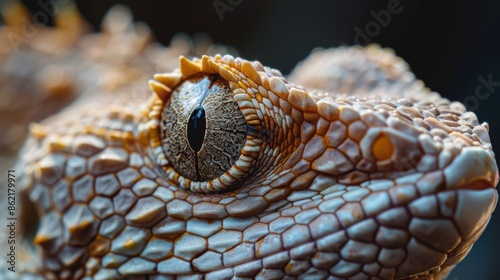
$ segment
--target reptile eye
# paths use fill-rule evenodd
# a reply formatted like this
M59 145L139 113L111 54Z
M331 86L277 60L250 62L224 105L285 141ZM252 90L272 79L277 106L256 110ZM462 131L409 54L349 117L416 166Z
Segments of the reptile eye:
M247 124L242 112L233 98L231 91L227 82L217 75L194 76L186 80L173 91L171 99L163 110L161 127L162 131L162 143L164 152L175 170L187 179L194 181L209 181L219 177L231 168L237 161L246 142Z

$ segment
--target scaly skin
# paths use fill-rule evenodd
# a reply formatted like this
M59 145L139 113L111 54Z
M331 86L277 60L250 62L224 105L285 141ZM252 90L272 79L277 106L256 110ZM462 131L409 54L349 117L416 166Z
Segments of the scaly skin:
M219 279L232 276L273 278L302 277L366 279L370 278L442 277L464 257L485 226L496 202L497 170L490 144L484 134L486 128L461 106L442 99L430 103L426 100L339 97L329 94L311 94L287 82L277 71L238 58L205 56L191 61L181 57L179 71L155 76L158 81L149 82L156 94L143 101L123 99L111 109L106 100L92 100L75 106L33 128L23 156L26 190L42 218L35 240L43 257L43 272L46 277L75 278L86 276L109 279L142 275L203 275L210 279ZM207 182L194 182L183 177L165 156L161 130L162 110L168 104L172 90L190 76L215 74L227 81L232 95L249 126L262 133L249 133L239 159L223 176ZM236 175L235 166L244 174Z
M290 83L277 71L246 60L229 56L206 56L191 60L181 57L178 71L156 75L149 83L154 92L151 96L101 95L85 98L39 124L31 125L31 134L23 149L16 169L21 178L18 184L30 202L23 203L20 221L31 215L29 205L34 205L40 221L33 241L37 249L25 278L40 276L50 279L113 279L148 276L152 279L216 279L249 278L274 279L307 277L313 279L443 279L466 255L485 227L496 204L498 172L488 135L488 125L478 123L476 116L459 103L452 103L425 89L407 70L404 62L378 47L323 51L327 58L320 67L339 69L349 66L337 83L329 83L333 78L304 81L301 86ZM177 156L168 156L172 143L187 141L186 130L179 131L171 143L164 129L179 117L165 112L175 95L187 94L181 86L194 78L215 77L237 105L237 110L229 110L225 103L215 108L207 107L207 128L220 121L219 115L228 114L227 124L243 115L247 129L241 154L221 176L201 182L186 178L187 171L179 168ZM216 143L204 143L204 147L226 147L232 138L220 137ZM298 84L307 70L299 66L290 79ZM373 72L379 75L361 91L356 91ZM330 71L318 71L314 77L331 75Z

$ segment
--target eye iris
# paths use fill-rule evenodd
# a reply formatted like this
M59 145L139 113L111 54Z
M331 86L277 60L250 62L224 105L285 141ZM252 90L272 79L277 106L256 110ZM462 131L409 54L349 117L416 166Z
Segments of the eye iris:
M187 132L188 136L189 143L192 149L196 152L200 151L205 137L206 125L206 121L205 110L203 106L199 105L194 110L189 119Z
M218 75L202 75L189 78L174 89L171 98L163 109L161 126L162 142L163 151L171 166L182 176L193 181L207 181L215 179L221 176L232 167L240 157L247 138L247 121L234 98L228 83Z

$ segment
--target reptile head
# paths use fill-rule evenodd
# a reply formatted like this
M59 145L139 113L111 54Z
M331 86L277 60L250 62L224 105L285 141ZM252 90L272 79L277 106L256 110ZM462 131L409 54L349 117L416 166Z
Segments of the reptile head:
M488 125L478 123L476 116L459 103L451 103L434 93L421 91L408 98L396 95L372 97L343 96L335 93L307 92L301 87L287 82L278 71L265 67L258 63L228 56L205 57L190 61L181 57L179 72L157 75L150 85L157 95L151 100L141 119L140 139L145 153L150 154L150 160L161 166L167 185L172 191L185 193L189 211L176 219L200 219L200 223L222 222L222 228L204 236L188 230L175 240L192 239L207 245L181 261L190 262L200 272L228 269L238 271L239 267L260 266L259 272L292 276L307 275L366 278L370 276L388 279L414 276L443 277L465 256L484 229L496 204L498 172L488 135ZM177 269L173 260L167 260L157 266L160 272L168 273ZM209 265L204 262L213 258L218 260Z
M122 98L119 107L111 109L102 101L80 104L39 126L35 126L24 152L26 188L42 219L35 240L43 256L43 270L46 276L66 278L87 276L103 279L149 275L191 275L208 279L227 279L237 277L276 279L302 276L321 280L332 276L338 279L428 279L445 277L454 266L463 259L485 227L496 203L498 173L485 124L479 124L475 116L463 107L424 90L412 91L411 96L383 95L384 91L362 96L307 90L289 82L277 71L252 62L229 56L203 57L199 59L180 58L180 68L172 73L158 74L149 83L155 94L139 106L136 99Z

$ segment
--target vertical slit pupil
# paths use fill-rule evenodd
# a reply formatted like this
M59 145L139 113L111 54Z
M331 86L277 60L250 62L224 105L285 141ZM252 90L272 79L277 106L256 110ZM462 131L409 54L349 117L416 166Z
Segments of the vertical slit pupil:
M204 140L206 127L206 122L205 111L203 106L199 105L194 110L191 115L189 119L188 126L188 140L191 147L196 153L200 150Z

